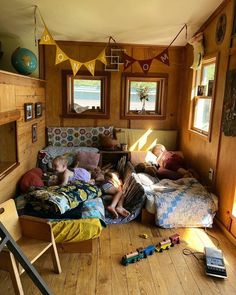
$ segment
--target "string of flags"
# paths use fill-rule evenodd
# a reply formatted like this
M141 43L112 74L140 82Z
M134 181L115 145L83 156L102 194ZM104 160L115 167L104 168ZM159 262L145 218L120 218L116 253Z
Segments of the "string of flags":
M167 65L168 66L170 65L169 60L169 54L168 50L169 48L177 38L184 28L186 29L186 40L187 38L187 25L185 24L178 33L172 41L167 48L166 48L160 53L152 58L148 59L136 59L131 56L130 56L125 53L123 54L124 56L124 70L125 70L129 67L135 62L137 61L141 67L143 72L147 74L151 66L153 60L155 59Z
M69 61L74 75L75 76L82 66L85 66L90 73L94 76L95 68L97 60L101 62L105 65L107 65L106 50L109 45L111 40L112 40L117 44L115 45L119 47L114 39L110 37L108 42L102 51L93 59L86 62L81 62L77 60L70 58L59 46L53 38L49 30L46 25L38 7L35 4L34 16L36 20L36 10L38 9L41 19L44 25L44 30L39 43L41 45L47 45L56 46L55 65L59 64L65 61ZM171 45L176 39L183 29L186 28L186 35L187 33L187 25L185 24L173 40L168 47L164 49L161 53L152 58L140 60L133 57L127 54L123 50L122 54L124 67L123 68L124 72L128 68L135 62L137 61L140 65L144 73L148 73L151 66L153 60L155 59L169 66L170 65L169 58L169 54L168 50Z
M44 30L44 31L39 43L41 45L52 45L56 46L56 50L55 65L56 65L63 62L67 60L69 60L73 73L74 77L83 65L84 65L93 76L94 76L95 68L96 61L100 61L104 64L106 65L107 64L106 55L105 50L106 52L106 47L101 51L99 55L95 58L86 62L81 62L73 59L68 56L58 45L54 40L46 26Z

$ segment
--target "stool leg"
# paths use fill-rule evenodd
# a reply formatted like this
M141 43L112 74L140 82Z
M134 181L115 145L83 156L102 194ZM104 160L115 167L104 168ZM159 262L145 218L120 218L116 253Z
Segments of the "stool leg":
M60 262L57 249L54 239L52 242L52 246L50 248L51 256L53 261L54 271L59 274L62 272Z
M15 292L16 295L24 295L24 293L20 277L16 261L13 254L12 253L8 253L10 254L9 256L10 260L8 266L8 270L10 274L12 282Z

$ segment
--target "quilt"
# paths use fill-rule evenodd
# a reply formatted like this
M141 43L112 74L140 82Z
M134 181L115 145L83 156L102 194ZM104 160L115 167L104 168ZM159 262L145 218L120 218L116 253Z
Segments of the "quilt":
M67 211L77 207L80 204L87 200L96 198L101 196L101 190L95 186L89 184L81 181L77 181L72 184L68 184L64 186L55 186L35 188L31 191L29 191L25 197L28 204L30 204L34 211L40 211L56 213L63 214Z
M164 228L187 227L211 227L213 223L213 219L217 210L217 206L211 194L194 178L183 178L176 181L165 179L161 180L159 183L153 185L152 187L155 200L156 214L155 220L157 225Z

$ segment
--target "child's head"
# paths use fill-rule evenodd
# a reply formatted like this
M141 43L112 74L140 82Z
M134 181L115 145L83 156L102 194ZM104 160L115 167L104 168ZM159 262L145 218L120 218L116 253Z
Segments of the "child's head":
M152 149L152 153L157 157L159 157L166 149L164 145L160 144L156 144Z
M106 181L110 181L116 186L120 186L120 184L121 184L119 179L117 175L113 172L106 172L104 175L105 182Z
M64 172L67 168L68 163L67 159L63 156L58 156L55 158L54 159L52 163L52 166L55 171L60 173Z

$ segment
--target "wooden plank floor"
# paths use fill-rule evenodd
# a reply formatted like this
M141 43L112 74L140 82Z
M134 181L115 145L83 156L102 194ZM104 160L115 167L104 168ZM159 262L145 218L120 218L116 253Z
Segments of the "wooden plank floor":
M226 280L208 277L204 273L204 262L196 260L193 256L184 256L181 251L186 247L202 253L204 246L213 246L214 239L210 238L202 229L186 229L170 230L160 229L154 226L144 225L136 221L128 224L120 225L113 225L106 228L101 235L100 239L94 240L93 250L93 254L60 254L60 258L62 267L62 275L53 274L51 259L47 253L34 264L55 295L92 294L114 295L169 294L222 294L227 295L232 294L236 294L236 248L224 235L219 229L207 230L220 241L220 247L224 253L228 276ZM121 257L127 252L134 250L138 247L156 243L176 232L180 233L181 239L181 244L174 247L169 250L162 253L157 253L135 264L132 264L126 267L120 264ZM14 294L9 276L6 272L0 271L0 294ZM25 273L22 276L23 287L26 295L31 294L41 294ZM145 240L139 237L139 233L147 233L149 238Z

